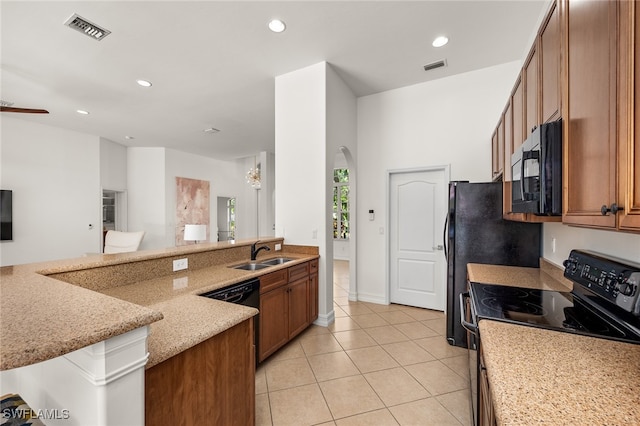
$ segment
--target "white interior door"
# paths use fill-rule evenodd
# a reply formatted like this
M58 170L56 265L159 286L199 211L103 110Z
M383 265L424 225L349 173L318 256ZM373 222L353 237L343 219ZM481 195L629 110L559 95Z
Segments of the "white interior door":
M389 185L389 268L390 302L444 311L446 290L446 263L443 252L442 229L446 213L446 190L448 181L445 169L391 173Z

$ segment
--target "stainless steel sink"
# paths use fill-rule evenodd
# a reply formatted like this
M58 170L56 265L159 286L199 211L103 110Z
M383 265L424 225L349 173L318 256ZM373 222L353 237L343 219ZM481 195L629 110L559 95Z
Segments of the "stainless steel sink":
M251 262L253 263L248 263L235 266L233 266L234 269L238 269L252 271L263 269L273 265L269 265L260 263L255 263Z
M277 257L279 258L275 258L260 262L262 264L271 266L276 265L282 264L290 261L294 259L292 259L283 257Z
M231 266L231 268L244 270L251 271L259 270L273 266L279 265L293 260L293 259L282 257L278 257L259 262L254 261L247 263L234 266Z

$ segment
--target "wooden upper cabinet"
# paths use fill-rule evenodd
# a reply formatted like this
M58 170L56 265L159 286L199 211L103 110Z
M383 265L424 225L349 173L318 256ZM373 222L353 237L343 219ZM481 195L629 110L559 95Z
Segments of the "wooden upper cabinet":
M502 178L504 166L504 113L503 113L492 136L492 181L500 181Z
M617 159L616 154L617 69L618 57L617 32L618 2L610 1L564 1L562 14L566 30L563 49L564 69L564 89L562 105L564 147L563 158L563 223L610 228L616 228L616 214L601 215L601 207L617 203L616 190Z
M510 167L513 142L513 112L511 97L503 115L504 129L503 159L503 181L511 181L511 167Z
M620 6L620 55L619 119L618 127L619 131L618 191L618 204L622 209L618 214L618 226L620 230L640 232L640 6L635 2L622 2Z
M505 116L503 111L502 117L498 126L498 175L503 175L504 169L504 165L505 149L504 151L505 143Z
M539 123L538 104L538 57L537 46L534 45L526 61L523 69L524 89L525 123L524 122L525 132L525 140Z
M492 136L491 142L492 156L492 180L496 180L499 174L498 169L499 169L498 164L498 138L497 134L498 132L497 127Z
M538 49L539 50L540 90L541 118L540 122L544 123L556 120L560 117L560 101L561 97L560 80L561 71L560 67L561 59L561 40L559 10L556 2L553 2L540 31Z
M513 113L512 111L513 131L513 143L511 151L513 152L520 147L526 138L525 134L524 119L523 90L520 77L518 77L512 95L512 105Z

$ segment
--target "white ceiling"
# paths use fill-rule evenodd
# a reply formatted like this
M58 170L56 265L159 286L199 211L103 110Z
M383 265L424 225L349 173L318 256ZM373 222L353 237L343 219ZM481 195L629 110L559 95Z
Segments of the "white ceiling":
M15 117L100 136L127 146L162 146L220 159L239 158L274 149L274 77L327 60L359 97L523 58L535 26L549 1L345 1L253 1L111 1L41 2L1 0L1 99L13 102L15 107L44 108L50 111L49 115L11 114ZM99 42L62 24L75 13L113 32ZM282 34L270 33L266 23L275 16L285 21L288 29ZM441 59L447 60L447 67L425 73L422 65ZM432 39L441 34L449 36L450 44L438 49L431 46ZM151 89L136 85L136 78L152 81ZM202 130L213 127L222 130L212 135ZM77 108L91 112L87 117L76 113Z

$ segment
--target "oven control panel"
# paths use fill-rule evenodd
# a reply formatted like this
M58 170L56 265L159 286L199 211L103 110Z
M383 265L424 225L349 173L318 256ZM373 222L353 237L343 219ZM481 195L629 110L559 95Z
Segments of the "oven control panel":
M577 284L587 288L599 296L635 315L640 317L640 265L617 259L593 252L582 250L572 250L568 259L563 262L565 267L564 276Z

